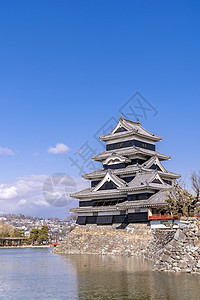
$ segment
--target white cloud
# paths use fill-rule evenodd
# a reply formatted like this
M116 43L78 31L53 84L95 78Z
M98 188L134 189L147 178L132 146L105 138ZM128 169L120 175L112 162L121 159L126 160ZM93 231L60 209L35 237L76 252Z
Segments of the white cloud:
M1 147L0 145L0 155L14 155L13 151L8 148L4 147Z
M22 213L25 215L30 215L42 217L60 217L65 218L68 213L70 208L78 206L78 201L73 199L70 201L68 206L58 207L54 206L54 200L52 204L51 198L59 199L59 201L63 201L61 197L63 192L62 187L57 186L56 182L54 182L53 190L51 190L51 186L46 186L49 193L51 197L44 197L44 185L47 180L50 177L46 175L30 175L32 176L22 177L18 178L15 183L11 184L0 184L0 213ZM72 177L75 182L76 190L81 190L89 186L89 181L84 180L80 178Z
M66 145L62 143L57 143L55 147L49 147L47 151L50 153L55 154L63 154L69 151L69 147Z
M27 204L27 200L26 199L22 199L18 201L18 205L26 205Z
M17 196L17 188L14 186L9 186L5 184L0 184L0 199L12 199L12 198Z

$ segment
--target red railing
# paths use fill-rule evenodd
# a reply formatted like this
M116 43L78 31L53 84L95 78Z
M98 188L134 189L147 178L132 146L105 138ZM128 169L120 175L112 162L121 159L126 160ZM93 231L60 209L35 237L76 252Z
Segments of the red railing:
M57 242L50 244L50 248L56 247L59 243Z
M181 216L179 215L173 215L173 216L170 214L162 214L164 215L160 214L153 214L152 216L148 216L148 220L150 221L151 220L162 220L177 219L181 219ZM200 216L196 215L193 217L200 218Z
M162 214L164 215L158 214L153 214L153 215L148 217L148 220L166 220L171 218L173 217L169 214Z

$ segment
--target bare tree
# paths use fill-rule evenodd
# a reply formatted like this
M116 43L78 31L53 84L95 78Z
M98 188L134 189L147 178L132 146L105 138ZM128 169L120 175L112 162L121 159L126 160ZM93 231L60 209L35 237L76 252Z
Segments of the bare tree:
M166 201L168 204L168 208L165 210L170 214L175 217L179 217L183 216L190 217L194 216L194 214L197 208L197 202L198 202L194 196L189 193L186 188L181 187L177 182L174 187L170 192L169 197Z
M75 213L70 214L67 218L67 221L72 221L70 220L75 221L76 221L78 217L79 216Z
M196 195L197 202L199 200L200 192L200 171L196 172L198 171L193 171L191 175L192 187Z

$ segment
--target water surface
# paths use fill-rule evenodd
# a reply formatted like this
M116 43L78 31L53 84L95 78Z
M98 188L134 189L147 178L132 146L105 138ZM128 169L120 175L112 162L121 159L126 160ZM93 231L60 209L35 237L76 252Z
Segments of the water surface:
M140 258L90 255L64 255L52 254L49 249L0 249L0 258L1 262L0 275L0 299L66 299L76 299L80 300L99 299L105 300L110 299L123 299L144 300L148 299L169 300L200 299L200 276L198 275L153 272L151 263Z

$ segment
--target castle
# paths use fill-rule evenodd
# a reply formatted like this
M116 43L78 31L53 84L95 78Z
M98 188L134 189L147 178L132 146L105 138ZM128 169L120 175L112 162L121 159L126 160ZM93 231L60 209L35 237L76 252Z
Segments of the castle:
M118 123L111 133L99 137L100 140L106 142L106 151L91 158L102 163L102 169L83 175L82 177L91 181L91 187L71 195L74 198L79 199L79 207L70 210L78 215L77 223L81 225L89 224L108 225L115 223L127 224L128 223L147 223L156 220L165 220L170 216L165 213L166 201L169 196L170 191L176 180L180 175L166 170L161 163L161 161L169 160L171 157L156 151L156 142L161 141L162 138L151 133L144 129L138 120L137 122L126 119L121 115Z

